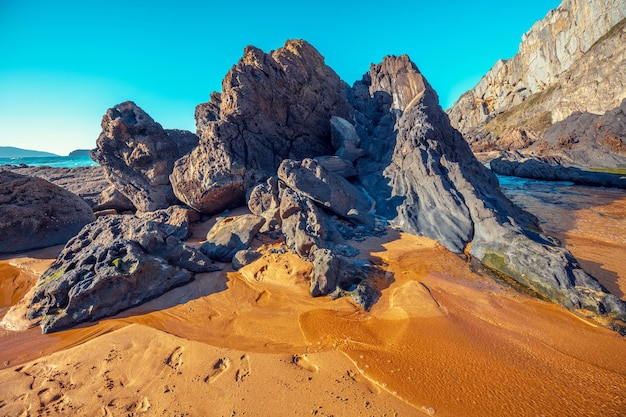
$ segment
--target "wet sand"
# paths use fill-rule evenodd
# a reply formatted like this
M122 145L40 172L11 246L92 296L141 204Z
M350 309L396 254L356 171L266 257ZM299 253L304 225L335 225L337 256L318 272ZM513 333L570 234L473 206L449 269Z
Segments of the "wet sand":
M358 416L514 416L620 416L626 409L626 339L555 305L523 294L471 267L465 259L452 254L432 240L390 231L388 235L360 243L361 255L382 270L377 280L383 295L370 312L364 312L347 299L310 298L307 279L311 265L292 254L278 254L263 246L264 258L236 272L228 271L199 275L194 282L115 317L50 335L41 335L39 329L0 332L0 415L55 415ZM626 198L615 197L569 211L564 218L544 202L534 208L548 230L554 230L585 267L597 267L606 286L622 297L626 290L625 239L619 228L625 226ZM50 264L54 249L0 262L2 315L27 292L34 279Z

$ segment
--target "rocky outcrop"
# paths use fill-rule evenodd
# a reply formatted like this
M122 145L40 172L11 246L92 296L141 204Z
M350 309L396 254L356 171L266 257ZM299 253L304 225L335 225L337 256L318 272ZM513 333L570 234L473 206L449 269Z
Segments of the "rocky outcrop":
M615 296L607 293L598 282L583 271L569 252L541 234L534 218L511 203L501 192L496 177L476 160L460 133L451 127L448 118L439 106L436 94L424 79L416 81L421 76L416 66L406 57L386 57L382 64L376 66L353 88L356 128L362 135L362 146L368 153L356 163L363 186L377 198L377 210L405 231L434 238L454 252L465 251L482 262L569 309L589 311L598 316L610 315L616 328L626 317L626 306ZM392 84L406 78L419 87L414 98L396 97L404 89ZM391 83L376 84L372 81L384 71L399 73L410 72L412 76L390 76Z
M564 0L558 8L549 12L545 18L535 24L523 37L518 53L511 59L498 61L473 89L464 94L449 111L452 124L464 133L475 127L481 126L499 114L505 112L527 100L534 94L539 93L568 79L562 75L577 64L612 28L626 17L626 4L621 0ZM623 40L616 50L612 48L607 62L601 60L602 53L592 60L597 65L582 72L592 75L595 82L587 87L595 89L593 95L581 90L582 102L570 95L564 95L564 100L577 103L578 111L604 111L618 105L624 96L626 84L623 72L615 69L623 68L624 46ZM573 111L564 102L562 108L550 106L552 121L562 120ZM596 101L601 108L587 107L586 101L595 96L602 96ZM601 78L601 67L610 68L610 78ZM580 87L584 82L576 82Z
M572 182L579 185L592 186L613 187L626 189L626 177L607 173L585 171L581 169L573 167L565 167L561 165L548 163L538 158L531 158L518 155L504 155L491 161L490 164L492 171L501 175L514 176L539 180L552 181L565 181Z
M23 251L66 243L72 237L85 225L94 220L93 212L86 202L79 197L41 178L25 176L5 170L0 172L0 253L10 253Z
M77 195L87 202L94 212L105 210L115 210L121 212L135 211L135 208L131 201L118 191L107 179L103 168L99 166L95 166L68 168L61 168L40 166L36 167L19 167L7 166L5 169L24 175L39 177L44 179L60 187Z
M50 268L39 278L27 316L30 320L40 318L43 333L56 331L86 321L92 321L111 315L160 295L172 288L188 282L198 273L213 271L217 269L202 253L184 244L175 236L167 233L162 224L133 216L102 216L81 230L79 234L69 241Z
M166 208L179 202L175 196L169 180L175 161L192 150L198 144L198 138L192 133L179 130L165 130L133 102L128 101L108 109L102 120L102 131L97 141L97 149L92 151L91 158L103 167L110 182L131 201L138 210L147 212Z
M222 218L218 220L208 233L206 242L199 249L211 259L221 262L231 262L235 254L240 251L248 249L253 239L257 234L265 222L263 217L252 214Z
M344 97L348 86L325 64L322 56L310 45L304 41L289 41L281 48L268 54L254 47L246 47L242 60L228 72L223 82L221 94L213 94L209 103L199 105L196 110L197 133L201 138L200 145L189 155L178 160L170 178L178 198L198 211L212 213L244 203L246 190L257 182L274 174L284 158L298 159L333 154L329 119L333 116L349 117L350 108Z
M259 222L246 227L245 245L222 245L230 251L245 249L256 232L283 239L289 248L304 258L319 264L311 289L315 295L349 296L367 309L377 299L378 291L368 278L372 271L341 258L359 253L345 241L374 233L387 221L406 232L434 238L455 253L465 253L572 310L600 317L616 329L626 317L626 307L580 268L570 253L542 234L535 218L510 202L499 189L496 176L475 159L470 148L439 106L437 95L407 56L386 57L350 89L325 65L322 56L304 41L288 41L282 49L266 54L250 46L224 80L222 94L211 94L211 101L195 109L200 145L176 162L170 178L177 197L199 212L210 213L246 203ZM325 167L322 161L339 156L355 169L347 178ZM361 278L351 281L333 273L343 266ZM228 232L227 243L240 232Z

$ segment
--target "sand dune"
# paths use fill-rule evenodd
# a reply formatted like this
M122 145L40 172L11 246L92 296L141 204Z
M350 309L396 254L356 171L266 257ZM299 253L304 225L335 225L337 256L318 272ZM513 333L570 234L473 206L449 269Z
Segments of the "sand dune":
M379 286L383 297L366 313L346 299L310 298L307 279L311 265L291 253L280 254L276 245L261 246L265 257L237 272L228 271L199 275L195 281L118 316L51 335L41 335L38 328L21 331L2 331L0 342L0 415L66 415L313 416L413 416L417 415L472 416L544 415L549 416L620 416L626 409L626 339L556 306L520 292L473 268L464 258L452 254L432 240L390 231L386 237L368 239L360 244L362 255L380 268ZM3 314L22 297L51 259L38 255L0 261ZM624 292L624 268L611 271L615 287ZM585 253L582 237L571 247ZM604 264L603 268L623 267L623 261ZM606 255L619 258L621 246ZM587 214L578 212L577 222ZM626 198L618 203L626 208Z

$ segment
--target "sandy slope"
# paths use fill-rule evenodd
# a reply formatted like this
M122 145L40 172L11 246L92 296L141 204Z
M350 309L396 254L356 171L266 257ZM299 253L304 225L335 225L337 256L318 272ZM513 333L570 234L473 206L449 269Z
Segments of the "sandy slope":
M51 335L41 335L38 329L0 333L0 415L311 416L411 416L432 414L446 416L511 416L515 415L576 416L620 416L626 409L626 339L584 320L550 303L536 300L471 269L468 263L430 240L391 231L387 236L361 243L362 254L382 269L377 281L383 296L368 314L358 309L346 299L310 298L306 287L310 265L293 255L273 253L272 247L265 247L265 257L240 271L205 274L189 285L175 289L164 296L112 318ZM37 252L30 257L0 261L2 307L15 304L50 261L50 253ZM612 241L605 256L622 260L602 264L606 279L625 293L624 245ZM577 240L572 248L593 255L597 236L590 235L587 241ZM576 213L575 222L598 218L582 210ZM626 209L626 199L611 202L614 211Z

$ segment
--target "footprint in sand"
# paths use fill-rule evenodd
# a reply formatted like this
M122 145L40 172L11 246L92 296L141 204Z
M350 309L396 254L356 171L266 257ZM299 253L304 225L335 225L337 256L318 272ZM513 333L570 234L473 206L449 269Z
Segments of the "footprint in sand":
M171 353L165 361L166 365L167 365L173 369L176 370L183 364L183 360L182 356L183 352L183 348L179 346Z
M213 367L209 373L205 378L204 381L208 383L212 383L224 373L230 366L231 361L229 357L225 357L217 360L213 366Z
M311 372L317 372L319 371L319 367L314 364L310 361L306 355L294 355L292 358L292 363L293 363L301 368Z
M245 354L240 357L240 363L239 367L236 372L235 376L235 380L239 386L239 383L244 381L250 375L251 371L249 356Z

